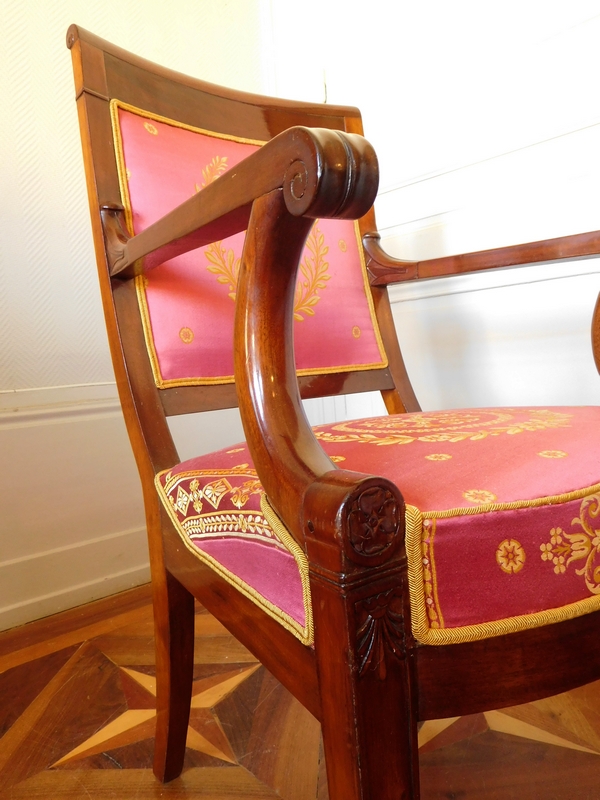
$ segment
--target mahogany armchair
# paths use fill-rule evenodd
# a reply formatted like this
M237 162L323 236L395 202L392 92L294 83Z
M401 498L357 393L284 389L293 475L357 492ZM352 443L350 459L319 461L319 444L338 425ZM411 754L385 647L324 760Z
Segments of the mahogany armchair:
M224 89L160 68L73 26L69 30L100 284L118 387L143 486L154 592L158 695L155 774L166 782L182 771L192 681L193 597L197 598L321 721L331 800L419 798L416 722L522 703L600 678L600 537L594 522L600 511L600 408L471 409L434 413L421 413L396 340L386 287L389 282L599 253L600 233L419 263L399 262L381 251L372 208L378 181L376 155L364 139L357 109L281 101ZM167 425L167 416L239 405L247 442L181 463ZM300 398L380 389L390 416L309 428Z

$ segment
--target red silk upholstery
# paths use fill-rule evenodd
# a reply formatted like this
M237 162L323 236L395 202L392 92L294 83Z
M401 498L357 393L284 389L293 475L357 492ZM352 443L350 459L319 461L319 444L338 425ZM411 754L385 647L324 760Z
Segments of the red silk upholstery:
M239 234L172 259L136 281L147 343L158 387L199 384L233 382L233 326L237 275L245 234ZM317 220L308 238L299 270L295 306L296 363L301 375L383 367L387 364L374 313L355 222L340 220ZM249 155L262 143L192 129L113 102L113 122L123 201L131 231L137 234Z
M399 415L315 427L315 435L333 461L348 470L358 469L389 478L401 488L407 505L407 535L413 626L416 637L431 644L481 638L525 627L530 627L600 608L600 501L600 408L591 407L562 408L482 409ZM261 491L245 444L182 463L156 479L160 495L184 540L200 554L207 554L295 622L299 630L307 628L299 567L261 513Z

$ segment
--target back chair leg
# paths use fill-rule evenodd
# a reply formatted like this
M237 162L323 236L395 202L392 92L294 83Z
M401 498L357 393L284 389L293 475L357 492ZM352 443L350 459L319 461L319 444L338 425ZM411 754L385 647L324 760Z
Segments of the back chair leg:
M194 597L167 571L164 581L154 581L154 610L156 654L157 714L154 762L154 773L160 781L167 782L179 776L183 766L190 711L194 657Z

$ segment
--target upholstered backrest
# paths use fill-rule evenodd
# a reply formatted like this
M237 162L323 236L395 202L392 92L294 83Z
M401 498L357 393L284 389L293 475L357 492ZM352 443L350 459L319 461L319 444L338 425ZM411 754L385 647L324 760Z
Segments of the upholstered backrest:
M245 235L241 233L177 257L135 279L146 344L156 384L159 388L226 383L233 383L233 328L237 277ZM313 375L382 369L387 363L370 292L357 222L317 219L309 235L299 269L295 305L295 336L296 362L299 375ZM111 119L122 200L131 234L137 234L259 148L264 142L198 128L126 104L118 100L111 100Z

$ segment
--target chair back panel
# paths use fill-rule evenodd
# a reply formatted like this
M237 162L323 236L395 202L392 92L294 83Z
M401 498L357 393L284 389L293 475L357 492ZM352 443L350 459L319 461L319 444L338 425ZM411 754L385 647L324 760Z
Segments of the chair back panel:
M135 280L146 343L156 384L158 388L233 383L233 331L237 277L245 235L241 233L174 258ZM310 233L299 268L295 302L295 343L298 374L315 375L383 369L387 363L370 292L357 223L341 220L316 220ZM201 129L113 100L111 114L121 195L130 232L137 234L262 146L262 141Z

